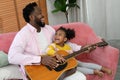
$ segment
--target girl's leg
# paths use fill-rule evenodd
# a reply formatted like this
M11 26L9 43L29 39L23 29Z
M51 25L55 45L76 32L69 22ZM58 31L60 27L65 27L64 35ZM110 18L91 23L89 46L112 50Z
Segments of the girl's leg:
M93 74L97 75L101 77L103 77L104 73L99 70L87 69L89 68L81 67L76 67L78 68L76 69L84 74Z
M85 67L90 69L99 70L100 70L110 75L112 74L112 70L108 69L110 68L104 67L103 66L93 63L89 63L78 61L78 67Z
M94 74L94 70L92 69L87 68L83 67L77 67L77 70L83 73L84 74Z
M83 67L91 69L101 70L102 68L102 66L94 63L90 63L78 61L78 67Z

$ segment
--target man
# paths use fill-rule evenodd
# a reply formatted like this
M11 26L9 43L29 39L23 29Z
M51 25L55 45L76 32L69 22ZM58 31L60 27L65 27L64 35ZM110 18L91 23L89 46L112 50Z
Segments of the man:
M23 10L23 16L24 18L27 23L17 34L14 39L12 44L9 50L8 58L10 63L14 64L18 64L22 66L21 67L24 71L24 65L31 65L36 64L40 65L41 64L46 65L53 69L57 67L58 65L56 59L55 59L52 57L45 55L45 50L50 43L51 45L53 35L55 34L55 30L50 26L49 25L45 25L44 21L44 17L41 10L34 1L33 3L29 3ZM83 74L79 72L76 72L70 76L67 77L63 80L86 80L86 78ZM70 45L74 46L74 50L75 48L79 48L80 50L80 46L78 46L75 44L70 43ZM64 60L62 59L64 58L60 56L59 58L63 58L58 60ZM40 56L43 55L45 56Z

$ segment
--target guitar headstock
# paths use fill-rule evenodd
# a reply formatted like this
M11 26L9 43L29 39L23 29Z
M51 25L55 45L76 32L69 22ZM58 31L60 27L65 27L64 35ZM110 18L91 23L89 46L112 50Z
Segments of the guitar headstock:
M107 46L109 44L103 39L102 38L102 42L97 43L96 46L99 47Z

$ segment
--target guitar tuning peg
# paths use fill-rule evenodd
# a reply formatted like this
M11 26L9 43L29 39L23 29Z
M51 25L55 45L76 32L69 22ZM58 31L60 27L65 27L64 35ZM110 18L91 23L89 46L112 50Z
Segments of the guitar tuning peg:
M102 38L101 40L104 42L106 42L105 39Z
M106 40L102 38L101 40L104 42L104 45L108 45L109 44L105 41Z

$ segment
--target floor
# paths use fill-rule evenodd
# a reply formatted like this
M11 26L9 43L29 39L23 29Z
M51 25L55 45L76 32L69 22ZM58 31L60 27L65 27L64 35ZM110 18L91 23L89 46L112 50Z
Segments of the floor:
M119 57L119 62L117 72L115 79L116 80L120 80L120 59Z
M118 48L120 51L120 40L109 40L108 43L112 46ZM120 55L119 57L119 61L117 71L115 78L115 80L120 80Z

